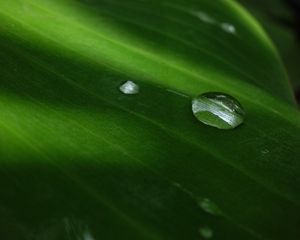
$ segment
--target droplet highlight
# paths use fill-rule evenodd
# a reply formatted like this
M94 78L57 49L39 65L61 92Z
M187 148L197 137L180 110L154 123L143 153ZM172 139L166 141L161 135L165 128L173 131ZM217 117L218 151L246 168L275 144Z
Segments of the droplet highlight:
M220 208L212 201L208 198L199 198L197 199L198 205L203 211L204 211L210 214L218 216L222 215L222 212Z
M210 93L205 93L200 95L192 100L192 111L195 117L201 122L207 125L221 129L231 129L235 128L244 122L245 117L245 113L242 106L236 99L229 95L224 93L212 92L208 92Z
M216 22L216 20L206 13L201 11L196 11L192 13L203 22L206 23L211 24L215 24Z
M235 26L229 23L221 23L221 25L220 25L223 30L228 33L232 34L236 34L236 30Z
M265 149L264 149L260 152L263 154L268 154L270 151L271 150Z
M213 231L210 227L206 226L202 227L200 227L199 232L201 236L205 239L211 239L213 236Z
M126 94L131 95L139 93L139 86L135 83L132 81L126 81L126 82L121 85L120 85L119 89L122 93Z
M95 239L92 235L88 230L86 230L83 235L83 240L95 240Z

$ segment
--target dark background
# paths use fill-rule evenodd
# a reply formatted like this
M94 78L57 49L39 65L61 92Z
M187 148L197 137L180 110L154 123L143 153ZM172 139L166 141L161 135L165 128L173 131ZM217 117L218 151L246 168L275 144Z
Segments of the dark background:
M237 0L243 5L258 19L274 42L281 56L286 68L299 105L300 107L300 0Z

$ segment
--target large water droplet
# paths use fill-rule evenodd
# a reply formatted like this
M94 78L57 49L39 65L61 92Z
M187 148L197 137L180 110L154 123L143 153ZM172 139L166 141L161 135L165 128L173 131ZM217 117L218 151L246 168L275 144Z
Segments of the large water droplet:
M197 119L207 125L215 127L221 129L232 129L238 126L243 122L245 117L245 113L240 103L234 98L226 94L222 93L214 92L205 93L197 97L192 100L192 109L193 113Z
M213 237L213 231L210 227L204 226L203 228L202 226L199 230L200 235L204 238L207 239L209 239Z
M198 205L200 206L202 210L213 215L222 215L222 212L218 206L213 202L211 200L207 198L198 198L197 201L198 201Z
M126 81L126 82L122 84L119 88L120 91L125 94L135 94L139 93L139 86L135 83L132 81Z

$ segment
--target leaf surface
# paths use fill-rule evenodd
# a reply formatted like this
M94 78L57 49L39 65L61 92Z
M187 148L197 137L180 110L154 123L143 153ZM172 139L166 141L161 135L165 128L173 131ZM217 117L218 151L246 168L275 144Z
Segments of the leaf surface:
M76 0L13 0L0 2L0 160L1 181L0 230L5 239L203 239L203 229L210 229L213 239L299 239L300 205L299 149L300 145L300 119L284 69L272 43L254 19L234 1L198 1ZM240 101L246 111L246 119L243 125L233 130L223 131L205 125L197 121L191 112L191 98L208 91L220 91L231 95ZM126 80L135 81L140 87L140 93L132 96L122 94L118 88Z

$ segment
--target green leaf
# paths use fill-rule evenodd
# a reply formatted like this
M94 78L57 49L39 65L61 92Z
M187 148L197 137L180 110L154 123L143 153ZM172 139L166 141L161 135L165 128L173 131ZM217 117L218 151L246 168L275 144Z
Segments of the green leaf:
M1 173L0 226L1 239L123 239L276 239L299 239L300 205L300 119L284 69L272 43L254 19L234 1L184 0L163 1L157 0L11 0L0 2L0 169ZM207 91L224 92L239 100L246 112L246 119L243 125L233 130L221 130L201 124L192 114L191 99ZM126 95L119 92L119 86L129 79L139 85L140 94Z

